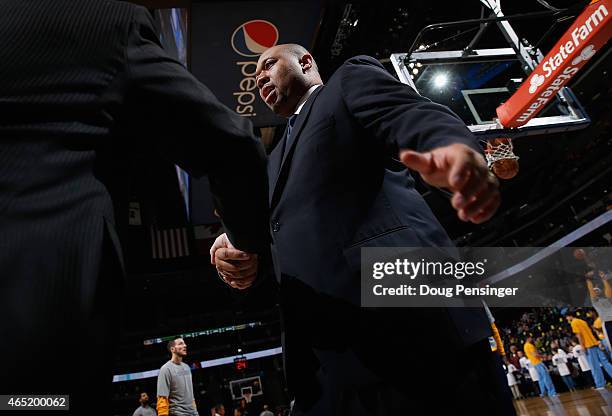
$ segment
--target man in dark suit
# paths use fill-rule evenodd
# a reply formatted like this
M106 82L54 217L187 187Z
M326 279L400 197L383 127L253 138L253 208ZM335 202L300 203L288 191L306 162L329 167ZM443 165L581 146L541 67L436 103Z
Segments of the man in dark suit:
M283 342L287 382L295 397L295 414L318 415L389 415L428 411L434 414L514 414L500 361L491 352L487 338L491 331L483 310L360 308L360 248L370 246L450 247L452 243L418 192L409 171L396 158L420 173L428 184L449 189L453 194L451 202L461 220L479 223L489 219L499 206L498 182L488 170L474 138L461 120L447 108L429 101L391 76L377 60L363 55L347 60L323 86L313 57L299 45L279 45L264 52L258 61L257 82L261 97L274 112L290 119L284 136L269 156L272 250L280 287L283 318ZM250 286L256 278L255 257L241 261L244 252L221 235L211 249L211 259L226 282L239 290Z
M7 1L2 2L0 29L3 45L0 49L0 256L0 354L2 362L0 394L71 394L71 407L79 414L109 414L107 392L111 384L114 336L119 325L114 316L122 312L121 295L123 283L122 253L118 238L128 219L127 192L131 157L136 152L156 151L196 176L208 174L221 214L235 244L254 254L269 247L269 231L265 153L252 133L252 124L223 106L206 87L163 51L148 10L128 3L106 0ZM99 406L92 408L86 390L101 398ZM248 208L242 201L243 197L249 200Z

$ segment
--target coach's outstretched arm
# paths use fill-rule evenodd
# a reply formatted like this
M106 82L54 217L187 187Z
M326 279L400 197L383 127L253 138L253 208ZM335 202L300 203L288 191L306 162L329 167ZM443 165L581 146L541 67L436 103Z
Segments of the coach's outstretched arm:
M453 194L451 202L461 220L479 223L486 221L495 213L500 203L497 179L488 170L475 138L460 118L446 107L419 95L410 87L398 81L376 60L367 56L359 56L348 60L341 73L343 99L349 111L357 121L377 139L396 145L400 150L400 159L408 167L419 172L424 180L433 186L448 188Z

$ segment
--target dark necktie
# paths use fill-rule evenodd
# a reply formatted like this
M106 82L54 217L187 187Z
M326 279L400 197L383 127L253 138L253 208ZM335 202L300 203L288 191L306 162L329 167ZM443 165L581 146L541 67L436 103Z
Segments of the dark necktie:
M287 134L286 136L284 149L283 156L283 161L285 157L285 156L288 152L290 148L292 143L292 139L291 135L293 127L294 127L295 121L297 118L298 114L294 114L288 119L287 128Z

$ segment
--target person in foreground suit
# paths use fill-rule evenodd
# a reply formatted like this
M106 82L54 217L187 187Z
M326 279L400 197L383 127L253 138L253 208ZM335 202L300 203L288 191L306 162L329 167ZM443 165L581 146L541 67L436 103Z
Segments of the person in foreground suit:
M497 179L490 174L474 138L462 121L446 107L433 103L391 76L376 59L360 55L345 62L324 86L312 56L299 45L279 45L265 51L258 60L257 83L261 97L275 113L289 118L285 135L269 156L272 252L280 289L285 369L289 389L295 394L295 415L379 415L420 413L427 408L440 414L515 414L499 358L492 353L487 338L491 332L483 310L360 308L360 248L370 246L451 247L451 241L414 186L413 179L406 166L418 171L428 184L449 189L453 194L451 202L461 220L480 223L492 217L500 202ZM250 286L257 277L256 258L240 259L246 251L222 234L211 247L211 259L228 285L242 290Z
M5 41L0 51L0 283L0 352L2 372L0 394L69 394L71 410L78 414L91 414L89 391L95 391L102 399L95 413L110 415L108 393L111 386L114 336L120 324L116 318L122 311L121 295L123 283L122 252L118 237L129 219L127 194L131 156L151 148L196 176L209 175L221 215L234 243L253 253L269 248L269 231L265 151L253 135L251 123L225 107L179 63L163 52L152 18L146 9L124 2L105 0L59 0L40 2L9 0L2 2L0 33ZM69 361L62 359L68 347L71 352ZM249 199L248 207L243 204L242 197Z

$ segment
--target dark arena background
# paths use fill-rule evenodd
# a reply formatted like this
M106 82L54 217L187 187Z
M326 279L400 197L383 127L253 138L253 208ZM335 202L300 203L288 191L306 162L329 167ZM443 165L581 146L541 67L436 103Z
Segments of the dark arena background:
M181 62L227 106L252 121L269 154L283 136L286 121L270 112L260 100L254 79L255 63L263 50L278 43L300 43L313 53L324 81L350 57L368 54L381 62L390 74L418 89L424 95L455 110L478 137L485 151L497 137L510 137L519 170L510 165L510 179L500 181L502 204L492 219L480 225L459 221L446 193L417 180L417 188L457 247L581 247L612 248L612 56L609 42L600 48L568 83L563 97L554 100L521 133L505 135L502 127L495 124L496 110L528 77L500 19L485 1L335 1L331 0L247 1L139 0L155 18L165 50ZM115 343L112 396L113 416L131 416L139 406L140 393L147 392L150 406L155 409L159 368L168 361L167 342L180 335L188 346L185 361L191 368L194 395L199 415L267 416L264 406L275 415L289 415L292 399L284 376L281 331L282 326L276 280L269 277L247 291L232 290L220 279L210 261L209 248L223 229L215 211L207 178L196 179L143 148L131 171L129 207L122 209L129 222L123 243L127 273L124 307L119 304L121 335ZM519 388L513 402L517 415L612 415L612 379L603 366L606 388L596 390L591 372L583 368L571 342L574 335L566 317L571 312L593 326L597 317L592 307L490 308L500 337L490 345L507 360L499 364ZM590 2L571 0L505 0L500 4L527 55L538 62L537 49L546 55ZM542 398L537 384L517 353L531 336L545 362L559 396L549 399ZM566 384L553 360L559 348L565 350L573 388ZM422 359L417 355L396 350L388 351L400 362ZM476 60L477 51L498 49L492 60ZM437 403L432 401L424 414L439 415ZM583 272L576 266L575 278L585 284ZM100 357L93 356L78 366L93 365ZM602 283L612 271L604 268ZM91 391L92 407L99 400ZM607 296L603 286L597 296ZM460 24L434 25L468 20ZM609 350L601 353L610 361Z
M208 260L208 248L221 229L214 216L205 180L194 181L184 176L179 186L174 168L143 158L130 207L131 237L126 246L129 276L127 302L115 365L113 403L114 415L130 415L138 405L139 393L147 392L153 405L156 394L156 371L167 360L166 343L170 337L182 334L188 346L187 361L192 368L194 391L200 415L206 415L218 403L224 404L226 414L239 414L242 392L252 392L248 415L259 415L265 404L276 415L288 414L291 398L284 384L280 323L273 281L266 281L246 294L232 292L220 280ZM222 78L214 92L230 107L255 113L253 100L235 62L240 59L257 60L233 54L230 43L235 40L214 35L226 44L212 47L206 35L223 28L228 35L239 23L257 19L279 22L279 43L297 40L312 50L324 80L348 58L364 53L380 60L390 73L398 76L390 55L415 50L427 52L507 47L507 42L494 23L478 37L479 22L420 33L428 25L491 16L478 0L449 2L415 1L280 1L242 2L141 1L150 7L168 43L200 79L209 85L208 74L222 69L230 74L212 74ZM591 122L581 129L552 129L516 138L513 151L521 158L519 174L501 184L502 204L494 218L481 226L458 221L444 194L419 184L421 193L458 246L547 247L612 209L612 86L609 74L612 60L609 44L568 84ZM518 415L611 415L610 401L591 389L593 380L571 359L577 391L569 393L551 364L552 377L562 399L552 404L538 397L537 388L524 367L517 375L522 399L514 400ZM552 358L551 341L560 339L569 353L571 330L560 309L493 308L493 313L508 357L522 348L527 335L537 338L539 347ZM523 41L547 53L584 6L585 2L524 0L501 2L505 16L537 14L510 22ZM610 220L567 242L569 246L612 246ZM283 134L284 122L264 115L255 124L269 151ZM206 63L215 48L222 49L222 62ZM418 82L420 63L407 67L412 79ZM498 102L482 103L484 113L493 114ZM390 351L399 360L419 360L416 356ZM578 311L593 321L589 308ZM427 414L436 414L436 404L432 402ZM300 10L304 17L288 12L286 8ZM218 19L219 13L238 16ZM241 383L245 390L236 389L236 383ZM243 66L247 74L254 69Z
M123 322L123 336L118 340L112 401L115 415L130 415L138 405L140 392L147 392L153 405L156 397L157 370L167 360L166 341L182 333L189 350L186 360L192 368L194 391L200 415L206 415L216 404L224 404L226 414L238 414L243 392L252 391L247 414L260 415L265 404L276 415L288 414L291 399L284 382L279 314L273 281L265 281L247 294L231 292L220 280L209 262L208 249L221 228L213 213L206 180L194 180L176 173L174 167L143 157L130 206L130 239L125 247L129 273L127 301ZM252 68L235 66L238 60L257 60L233 53L231 39L213 34L226 44L212 47L206 37L216 30L230 33L242 23L257 19L278 22L280 43L297 40L313 52L324 80L348 58L364 53L380 60L390 73L398 76L390 58L392 54L407 53L410 47L426 52L508 47L495 22L478 38L479 22L419 34L424 27L432 24L489 17L477 0L457 2L404 1L278 1L246 2L152 1L139 2L150 8L160 26L164 44L185 61L193 73L210 86L208 73L223 70L231 73L209 75L223 78L214 91L223 102L241 112L258 105L248 93L246 75ZM547 247L612 209L612 143L611 58L609 44L568 84L591 122L582 129L562 129L516 138L513 151L520 157L520 169L515 177L501 183L502 205L494 218L481 226L458 221L445 195L420 184L420 191L457 246ZM569 394L558 373L552 376L562 399L552 404L537 397L538 391L525 368L517 375L523 398L514 401L518 415L610 415L609 401L590 388L593 380L576 365L572 372L578 390ZM547 54L586 3L582 2L522 0L502 3L505 16L535 13L536 17L522 18L510 22L522 40ZM560 309L501 308L492 310L507 354L520 350L528 333L538 338L538 346L552 356L550 341L563 339L570 353L569 338L573 335ZM569 246L612 246L612 233L609 221L568 242ZM270 151L282 135L285 122L266 116L256 121L257 132ZM222 50L224 62L205 63L216 47ZM497 103L484 103L484 112L493 113ZM417 360L396 350L397 360ZM581 311L593 322L589 308ZM437 414L434 402L427 414ZM290 9L301 10L303 17L291 13ZM218 19L219 13L235 16ZM561 11L572 7L573 14ZM212 18L218 28L210 28Z

